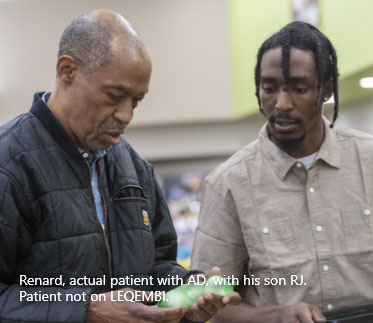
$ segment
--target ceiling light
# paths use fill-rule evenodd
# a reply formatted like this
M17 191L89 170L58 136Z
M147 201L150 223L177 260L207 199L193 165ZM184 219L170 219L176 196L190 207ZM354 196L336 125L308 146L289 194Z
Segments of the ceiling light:
M363 88L373 88L373 77L368 77L360 79L360 86Z

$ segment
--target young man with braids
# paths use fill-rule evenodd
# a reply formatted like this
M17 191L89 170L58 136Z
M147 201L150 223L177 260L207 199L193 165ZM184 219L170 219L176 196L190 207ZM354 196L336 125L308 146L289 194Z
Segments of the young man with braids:
M204 270L213 265L219 266L224 274L240 279L238 288L244 303L237 308L226 307L212 322L281 322L321 322L325 320L321 312L373 303L373 241L372 237L373 169L373 137L351 129L333 129L338 111L338 74L336 53L330 41L313 26L302 22L292 22L264 42L259 50L255 72L256 92L261 112L267 121L259 134L259 138L237 153L210 174L205 183L201 209L192 258L192 268ZM327 101L334 92L334 118L330 124L322 114L323 102Z

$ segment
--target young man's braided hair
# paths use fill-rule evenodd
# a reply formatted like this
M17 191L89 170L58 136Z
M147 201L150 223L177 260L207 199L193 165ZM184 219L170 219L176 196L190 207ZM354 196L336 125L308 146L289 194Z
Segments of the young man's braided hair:
M335 50L328 38L312 25L301 21L296 21L287 25L279 31L266 40L258 50L257 59L255 70L256 95L258 100L259 106L261 105L259 93L260 83L260 67L263 54L267 51L274 48L282 47L282 67L286 83L289 79L290 48L295 48L306 51L311 51L314 53L316 69L318 77L318 91L321 87L329 79L333 79L334 105L334 110L333 119L330 127L332 128L338 116L339 101L338 92L338 77L337 58Z

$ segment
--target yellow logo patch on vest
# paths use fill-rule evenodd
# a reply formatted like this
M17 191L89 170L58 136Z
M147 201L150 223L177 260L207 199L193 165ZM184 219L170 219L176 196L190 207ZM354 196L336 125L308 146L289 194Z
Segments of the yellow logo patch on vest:
M145 225L149 226L150 223L147 211L143 210L142 213L143 217L143 221Z

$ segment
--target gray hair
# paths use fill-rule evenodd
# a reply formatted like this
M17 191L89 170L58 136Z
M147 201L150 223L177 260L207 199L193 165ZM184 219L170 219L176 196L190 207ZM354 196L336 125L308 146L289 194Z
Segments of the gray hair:
M108 66L111 62L111 42L113 38L111 30L104 24L98 22L91 19L89 14L83 14L83 15L76 17L65 29L60 39L58 54L58 58L64 55L68 55L77 60L80 65L86 72L90 72L96 69L100 69Z

